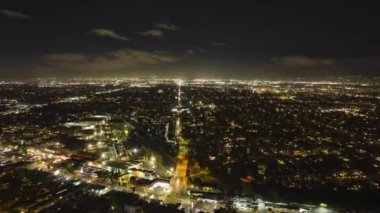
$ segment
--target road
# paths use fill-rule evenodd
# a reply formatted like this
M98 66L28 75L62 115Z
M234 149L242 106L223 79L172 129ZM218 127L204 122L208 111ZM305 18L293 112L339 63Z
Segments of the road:
M175 171L173 176L171 180L171 185L174 193L175 192L183 192L186 190L188 183L187 171L188 167L188 146L189 142L182 137L182 129L181 120L180 116L181 110L177 110L177 117L175 129L175 135L176 139L178 142L178 147L177 162ZM179 82L178 87L178 96L177 94L178 102L178 106L176 107L180 108L181 106L181 85Z

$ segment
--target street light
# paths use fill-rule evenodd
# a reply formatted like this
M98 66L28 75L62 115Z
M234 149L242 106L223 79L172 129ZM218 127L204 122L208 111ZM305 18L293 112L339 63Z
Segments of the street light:
M153 155L150 160L151 163L154 164L156 160L156 159Z

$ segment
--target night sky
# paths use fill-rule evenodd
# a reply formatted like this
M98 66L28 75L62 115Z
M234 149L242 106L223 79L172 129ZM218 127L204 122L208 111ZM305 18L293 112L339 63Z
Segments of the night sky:
M380 10L375 1L357 1L353 4L346 1L248 1L180 1L84 0L66 1L56 0L0 0L0 78L61 77L133 77L206 78L275 79L301 77L322 78L339 75L353 75L380 76Z

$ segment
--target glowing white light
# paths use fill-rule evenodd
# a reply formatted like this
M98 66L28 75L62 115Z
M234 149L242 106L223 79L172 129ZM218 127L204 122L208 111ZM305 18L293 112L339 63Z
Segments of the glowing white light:
M55 176L56 174L56 176L60 174L60 170L56 170L54 173Z

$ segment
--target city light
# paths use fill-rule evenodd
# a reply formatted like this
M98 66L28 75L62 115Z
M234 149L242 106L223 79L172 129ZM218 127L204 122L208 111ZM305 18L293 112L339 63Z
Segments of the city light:
M380 161L373 151L377 141L376 122L377 96L368 91L367 87L352 83L331 83L251 81L196 81L188 80L155 81L138 82L139 87L126 86L122 89L98 94L105 102L97 105L98 98L70 99L75 107L69 115L57 115L56 125L41 123L37 126L21 125L22 120L15 115L14 119L20 121L20 126L12 124L4 127L0 147L0 167L14 167L13 172L24 170L47 176L43 182L33 182L34 185L47 183L58 189L44 199L66 203L77 186L85 196L106 197L113 193L133 193L146 202L157 202L165 208L168 204L179 203L180 209L195 209L210 212L220 208L229 208L239 211L251 212L256 210L263 211L334 212L333 208L323 203L306 204L298 203L281 203L268 199L262 200L255 197L257 187L271 186L274 182L290 194L292 190L309 191L322 188L332 193L344 190L353 193L380 189L380 185L375 180L372 172L380 169ZM82 90L91 94L98 90L104 90L103 83L97 87L95 82L91 87L84 83ZM106 107L108 114L93 114L88 112L89 103L97 110ZM33 117L45 116L31 109L26 115ZM55 102L48 114L54 114L53 108L68 102ZM61 94L70 89L71 85L62 85L57 90L62 89ZM123 93L139 93L138 98ZM357 163L366 161L369 169ZM131 103L128 109L124 108L124 102ZM163 96L167 99L165 105L161 105ZM11 177L12 173L4 172L5 176ZM28 175L28 182L36 181ZM350 103L345 103L346 97L350 97ZM124 110L129 110L123 115L119 114ZM334 162L333 168L328 162ZM331 204L335 201L325 200ZM235 190L232 195L229 189Z

